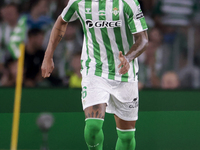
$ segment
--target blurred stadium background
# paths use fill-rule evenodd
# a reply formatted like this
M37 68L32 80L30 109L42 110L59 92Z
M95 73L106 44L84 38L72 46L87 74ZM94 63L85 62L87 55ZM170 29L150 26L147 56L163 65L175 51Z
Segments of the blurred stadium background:
M52 27L56 19L68 2L68 0L1 0L0 5L0 149L5 150L10 149L12 126L13 109L17 71L17 65L19 53L19 43L25 43L25 54L21 108L18 142L18 149L29 150L40 149L42 144L42 134L36 124L36 120L40 113L45 112L53 113L54 123L48 134L49 138L48 143L49 149L56 150L86 150L83 136L84 120L80 99L81 95L81 79L80 68L81 70L80 58L83 36L80 22L76 21L69 24L65 35L57 48L54 55L55 69L50 78L46 79L42 79L40 69L44 54ZM139 75L140 103L139 119L137 123L137 130L136 134L137 146L137 150L200 150L200 132L199 128L200 124L200 99L200 37L200 0L139 0L148 25L149 43L147 50L139 58L139 64L140 68ZM104 127L105 141L104 146L106 150L114 150L116 138L114 118L110 115L106 115Z

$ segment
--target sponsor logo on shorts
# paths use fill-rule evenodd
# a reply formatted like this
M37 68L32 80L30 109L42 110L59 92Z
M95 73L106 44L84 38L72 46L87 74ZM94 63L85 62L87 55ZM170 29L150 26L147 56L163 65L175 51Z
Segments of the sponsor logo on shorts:
M137 99L139 98L134 98L130 105L129 104L129 108L134 108L138 107L138 103Z

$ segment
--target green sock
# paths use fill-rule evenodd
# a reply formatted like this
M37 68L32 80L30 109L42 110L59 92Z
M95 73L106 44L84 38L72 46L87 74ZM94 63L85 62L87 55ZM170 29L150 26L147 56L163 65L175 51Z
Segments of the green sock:
M103 119L93 118L88 118L90 119L86 119L86 123L84 133L85 140L89 150L103 150L103 143L104 137L102 129L103 124L104 120Z
M125 130L117 129L118 139L116 145L116 150L135 150L136 145L135 138L135 129Z

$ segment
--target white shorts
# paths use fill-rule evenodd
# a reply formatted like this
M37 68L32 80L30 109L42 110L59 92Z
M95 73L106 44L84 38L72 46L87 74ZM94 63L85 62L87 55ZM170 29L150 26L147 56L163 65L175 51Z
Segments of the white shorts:
M107 113L111 113L116 115L123 120L128 121L134 121L138 119L138 105L139 101L138 92L138 82L123 82L107 79L101 77L95 76L87 76L82 78L82 102L83 110L88 107L98 104L105 103L107 104L106 111Z

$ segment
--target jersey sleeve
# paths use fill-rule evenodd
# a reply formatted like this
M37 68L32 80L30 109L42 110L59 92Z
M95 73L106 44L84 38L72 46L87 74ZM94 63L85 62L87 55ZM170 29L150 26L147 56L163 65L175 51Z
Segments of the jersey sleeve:
M124 8L128 22L129 27L132 33L133 34L138 33L144 31L148 29L143 13L140 7L140 5L138 1L139 0L125 0L124 3Z
M76 11L77 5L76 0L69 0L68 4L67 5L64 9L61 14L62 19L67 22L75 21L78 17L76 13Z

